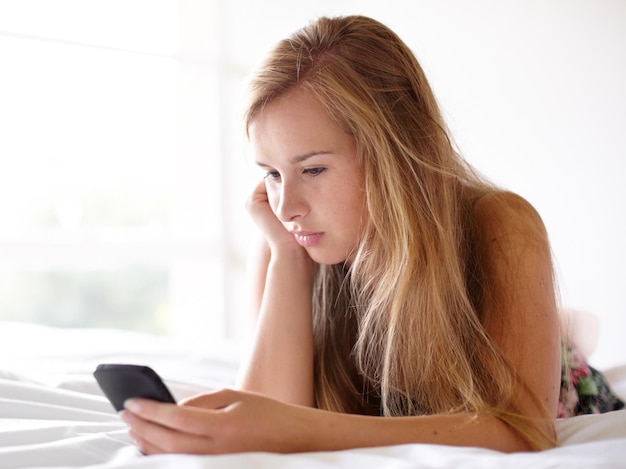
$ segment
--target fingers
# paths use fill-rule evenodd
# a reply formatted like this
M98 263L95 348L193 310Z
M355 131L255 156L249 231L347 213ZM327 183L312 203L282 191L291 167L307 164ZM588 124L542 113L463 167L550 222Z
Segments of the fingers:
M246 202L246 209L252 218L263 231L271 231L276 228L276 225L281 225L279 221L276 217L270 206L269 200L264 181L260 181L255 188Z
M162 426L151 421L147 421L128 411L122 412L122 420L129 425L129 435L135 442L138 448L145 454L183 453L190 454L209 454L214 452L214 446L211 439L204 435L201 436Z
M215 452L214 440L220 426L216 421L216 412L211 410L167 404L145 399L132 399L125 403L125 409L121 414L121 418L129 427L129 433L140 449L146 454L176 453L207 454Z
M179 406L175 404L166 404L151 400L145 399L131 399L125 403L125 412L123 412L122 419L131 426L136 423L143 423L134 419L138 418L142 421L165 428L192 434L203 435L207 433L211 428L215 426L216 417L215 412L207 409L201 409L190 407Z
M246 207L250 215L263 234L270 246L286 245L292 247L299 247L294 238L287 230L283 224L276 215L271 206L264 181L261 181L256 187L248 199Z
M257 204L262 203L269 204L269 201L266 188L265 181L261 180L255 187L252 193L246 202L246 207L248 211L252 213L257 205Z

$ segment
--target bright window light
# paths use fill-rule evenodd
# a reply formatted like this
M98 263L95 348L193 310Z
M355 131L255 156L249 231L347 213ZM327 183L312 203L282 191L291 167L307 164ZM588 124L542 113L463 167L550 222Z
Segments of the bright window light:
M37 322L68 327L119 327L181 336L198 341L226 336L224 263L226 255L220 156L219 71L211 47L187 55L180 43L180 23L186 21L176 1L139 0L73 1L20 0L0 3L0 54L3 66L0 82L0 218L0 319ZM212 23L207 20L203 25L210 38Z

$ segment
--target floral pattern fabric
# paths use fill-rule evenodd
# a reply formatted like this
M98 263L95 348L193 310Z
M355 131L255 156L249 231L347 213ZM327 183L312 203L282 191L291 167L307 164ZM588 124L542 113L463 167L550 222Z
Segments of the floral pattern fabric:
M624 402L615 395L603 375L597 370L590 366L582 353L576 348L569 345L562 356L562 367L561 390L557 418L563 418L586 414L596 414L603 413L624 408Z

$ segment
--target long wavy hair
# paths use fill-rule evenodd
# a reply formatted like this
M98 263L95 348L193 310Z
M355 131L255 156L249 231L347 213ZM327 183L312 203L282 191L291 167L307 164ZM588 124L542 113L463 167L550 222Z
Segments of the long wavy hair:
M316 19L276 45L253 73L249 82L249 99L244 118L246 128L264 106L295 86L305 89L322 104L330 117L347 133L354 137L365 180L367 215L364 232L351 265L320 265L316 274L313 297L315 360L315 395L317 407L334 411L390 416L419 415L467 411L495 415L507 422L536 447L546 447L548 435L540 435L540 425L521 417L512 399L514 387L523 384L485 332L478 309L483 294L480 259L475 258L472 207L476 198L497 189L484 180L460 157L451 140L430 86L414 54L393 31L377 21L361 16Z

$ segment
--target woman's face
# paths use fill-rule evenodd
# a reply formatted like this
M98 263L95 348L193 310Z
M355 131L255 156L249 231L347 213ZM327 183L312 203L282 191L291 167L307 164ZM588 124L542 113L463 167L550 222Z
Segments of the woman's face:
M250 139L256 162L266 173L266 188L270 207L283 225L307 251L313 260L322 264L334 264L352 260L361 235L366 212L363 172L357 160L354 138L343 131L327 114L321 105L304 90L295 88L269 104L253 119L249 128Z

